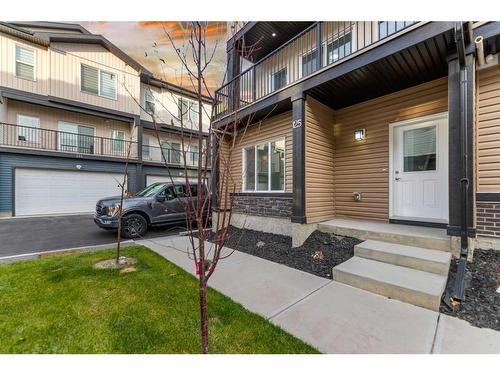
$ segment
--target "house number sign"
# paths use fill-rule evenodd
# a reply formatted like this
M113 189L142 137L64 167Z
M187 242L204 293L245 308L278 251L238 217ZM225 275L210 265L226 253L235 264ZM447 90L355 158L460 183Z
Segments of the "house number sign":
M293 129L298 128L300 128L302 125L302 119L297 119L292 121L292 127Z

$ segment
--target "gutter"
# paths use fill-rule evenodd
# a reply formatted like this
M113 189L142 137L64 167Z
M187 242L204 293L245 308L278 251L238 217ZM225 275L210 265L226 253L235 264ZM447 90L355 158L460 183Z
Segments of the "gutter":
M467 134L468 126L467 119L468 115L466 102L467 98L467 88L471 78L468 74L466 64L466 57L464 22L457 22L455 25L455 44L456 42L460 70L459 74L460 86L459 90L460 94L460 131L461 135L460 144L462 157L461 164L461 177L460 181L461 187L461 219L460 242L460 251L458 267L456 278L452 294L452 299L460 301L464 300L465 294L465 278L468 254L468 239L469 235L468 224L468 209L469 199L468 199L470 184L468 177L468 162L469 156L467 150L468 137Z

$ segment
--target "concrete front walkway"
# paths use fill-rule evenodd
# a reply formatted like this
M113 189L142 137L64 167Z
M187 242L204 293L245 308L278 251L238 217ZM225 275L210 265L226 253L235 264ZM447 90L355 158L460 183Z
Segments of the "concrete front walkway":
M240 252L226 249L226 254L232 253L228 258L221 260L210 282L211 286L252 311L261 315L325 353L500 353L500 332L472 327L465 321L422 308L387 298ZM153 250L194 275L194 262L189 258L190 244L187 237L173 236L137 241L136 242Z

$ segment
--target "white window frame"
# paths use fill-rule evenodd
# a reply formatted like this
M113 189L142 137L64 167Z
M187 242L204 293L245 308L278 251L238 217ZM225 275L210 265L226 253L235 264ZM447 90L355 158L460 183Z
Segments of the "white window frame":
M41 129L40 124L40 118L35 116L22 114L23 113L17 113L16 117L16 121L17 125L24 127L22 128L17 127L16 130L16 141L19 142L24 142L34 144L39 144L40 142L40 136L39 131L34 132L36 135L35 139L28 139L27 137L25 141L19 140L20 133L18 132L22 129L23 130L28 127L30 128L37 129ZM24 125L20 124L20 117L24 117L34 119L38 120L37 121L37 127L31 127Z
M242 192L247 193L284 193L286 190L286 137L280 137L278 138L261 141L251 144L246 145L242 147ZM285 167L284 170L284 189L280 190L271 190L271 176L270 178L271 170L271 143L283 141L285 143L284 156ZM257 190L257 148L258 145L267 144L268 144L268 190ZM254 162L254 182L255 190L248 190L246 186L246 172L245 168L246 164L246 154L245 150L253 146L255 155Z
M117 80L117 74L113 72L107 70L101 69L97 67L86 64L81 63L80 70L80 92L86 94L97 96L108 99L113 100L117 100L117 94L118 96L117 87L118 89ZM85 91L82 89L82 85L81 66L85 66L93 69L97 69L98 73L97 75L98 79L97 86L98 84L98 94L93 93L91 92ZM110 97L105 95L102 95L101 90L101 72L111 74L115 76L115 95L114 97Z
M36 82L36 78L37 56L37 50L34 48L23 45L17 43L15 44L14 57L14 70L16 78L22 79L30 81ZM33 73L33 78L28 78L20 76L17 75L17 62L18 64L17 55L17 47L32 50L34 54ZM31 65L24 62L18 61L23 64L29 65Z
M290 72L288 68L288 64L280 69L274 72L270 72L270 77L269 75L270 83L270 87L271 89L269 93L266 93L266 95L275 91L280 90L288 86L290 82L290 75L289 77ZM286 69L286 82L283 86L278 89L275 88L274 81L274 75L280 72L285 69Z
M154 115L156 111L155 104L155 98L152 90L145 90L144 93L144 110L147 114L152 115ZM147 104L150 103L152 104L153 111L151 112L147 111ZM152 100L148 100L148 93L149 93L151 97L149 98Z
M346 27L341 36L339 31L330 39L326 40L322 42L322 56L323 54L322 61L322 67L328 66L336 63L351 55L357 51L357 43L358 45L355 23L349 26L349 32ZM329 63L328 60L328 54L327 49L328 45L338 40L348 33L351 33L351 52L347 55L340 59L338 59ZM354 45L354 41L356 41L356 45Z
M57 148L60 152L61 150L61 133L69 133L77 135L81 135L79 133L75 133L67 132L60 130L61 124L73 125L77 127L81 126L94 129L93 130L93 134L94 140L95 142L96 134L96 127L92 125L66 121L58 121L58 129L57 127L58 135L58 143ZM96 141L94 144L94 154L96 151L95 152L96 145ZM66 152L68 151L63 151Z
M199 103L196 101L185 97L179 96L177 101L178 111L180 114L179 119L183 124L188 123L192 125L196 125L199 123L195 123L193 119L191 116L192 111L191 110L192 106L194 105L198 107L196 111L197 116L199 116ZM182 101L186 101L188 104L188 109L185 115L187 116L187 120L183 120L182 117L183 113L182 112ZM200 119L196 119L197 122Z
M114 130L111 130L111 152L114 153L120 153L118 154L126 153L126 136L125 131L116 129L112 129ZM114 141L122 141L123 143L123 149L122 151L113 149L114 143L115 145ZM117 138L113 138L116 133L123 133L123 139L121 140Z
M143 135L142 144L142 158L144 159L151 160L151 154L150 137L146 135ZM145 155L145 149L147 149L147 153ZM146 147L146 148L144 147L145 145Z

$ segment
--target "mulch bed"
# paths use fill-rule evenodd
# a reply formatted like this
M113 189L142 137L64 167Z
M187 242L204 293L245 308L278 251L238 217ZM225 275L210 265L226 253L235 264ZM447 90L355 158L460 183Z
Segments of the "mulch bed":
M489 328L500 331L500 294L495 291L500 285L500 251L488 250L475 250L474 255L473 262L467 264L465 300L461 304L454 306L452 311L443 302L440 309L441 313L451 315L467 321L474 326L485 328ZM454 283L458 262L453 258L450 268L447 289L452 290Z
M225 246L275 262L319 276L332 279L332 268L354 256L354 246L362 241L349 237L344 237L317 231L313 232L301 247L295 248L291 248L291 238L287 236L278 235L245 229L239 229L232 226L229 231L229 238Z

